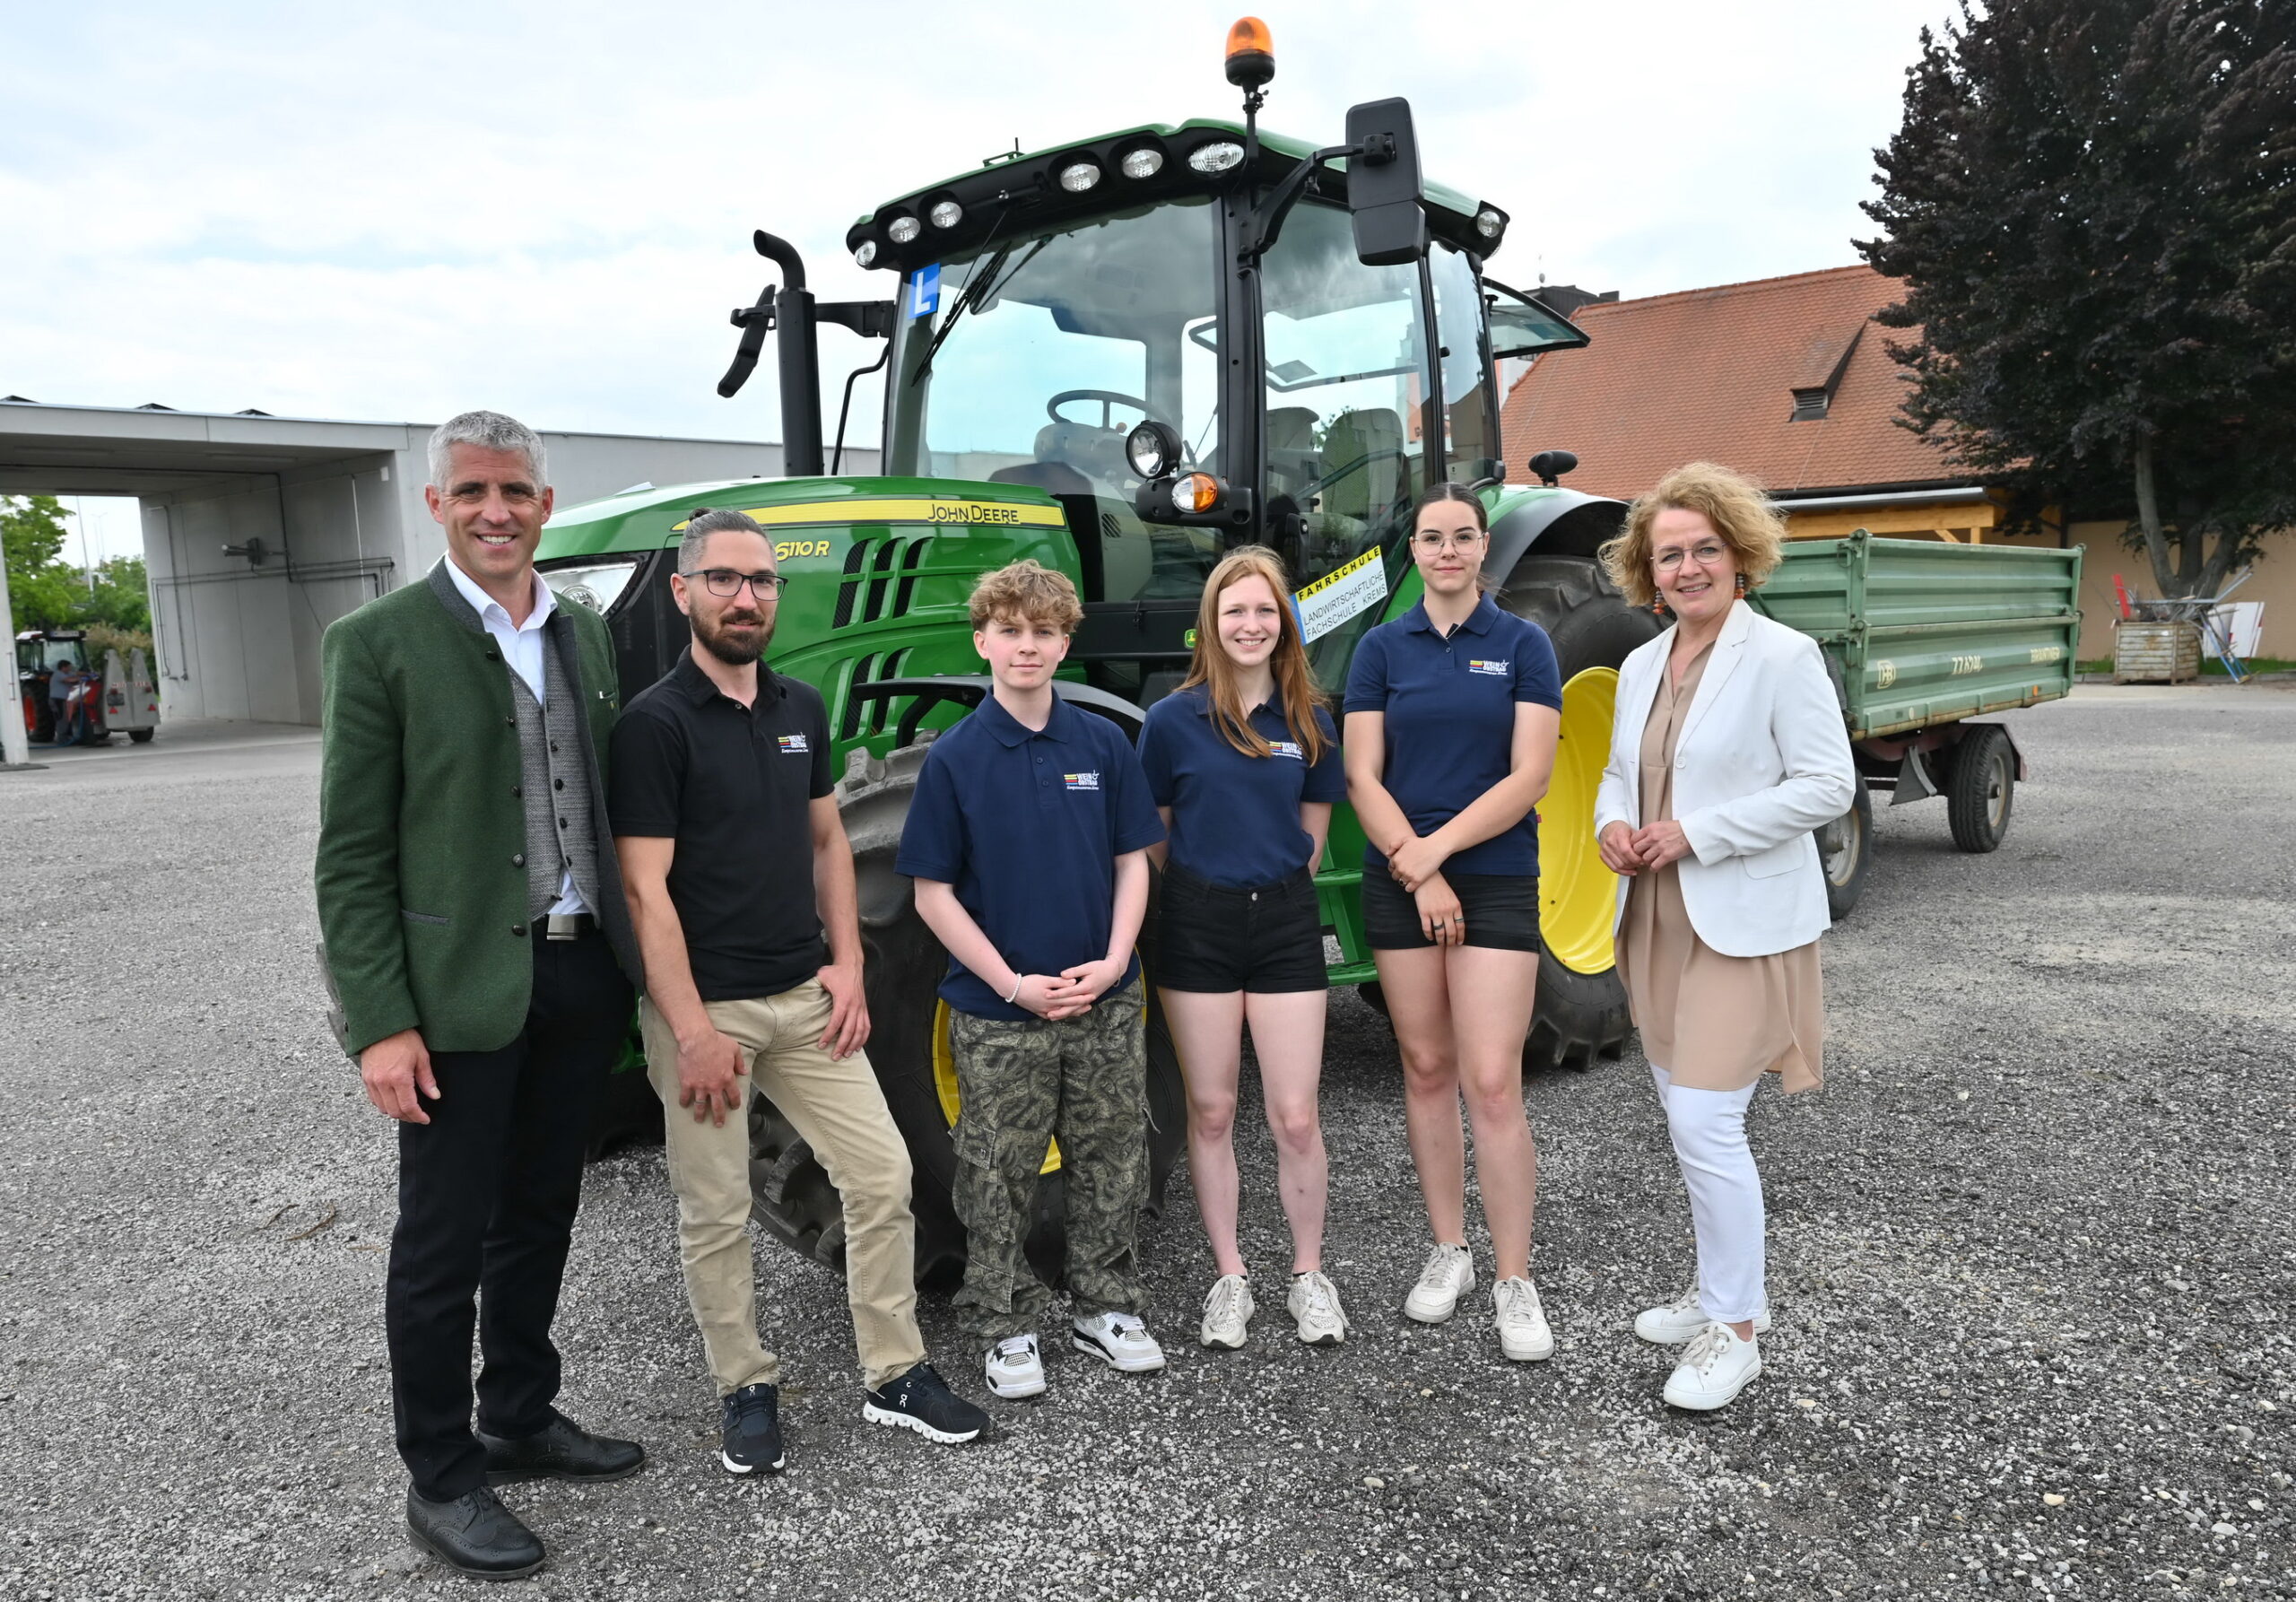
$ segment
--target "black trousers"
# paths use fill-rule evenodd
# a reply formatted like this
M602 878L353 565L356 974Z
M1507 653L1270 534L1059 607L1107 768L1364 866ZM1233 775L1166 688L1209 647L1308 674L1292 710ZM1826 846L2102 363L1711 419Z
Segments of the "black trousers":
M524 1029L509 1045L488 1052L433 1052L431 1061L441 1099L425 1103L430 1123L399 1125L399 1216L392 1239L385 1301L397 1445L417 1493L431 1501L457 1498L484 1483L485 1454L473 1434L471 1354L474 1325L483 1363L476 1383L477 1422L488 1433L516 1440L547 1427L561 1381L561 1360L550 1336L580 1188L587 1142L604 1084L627 1034L634 997L604 938L594 934L570 941L532 940L533 995Z

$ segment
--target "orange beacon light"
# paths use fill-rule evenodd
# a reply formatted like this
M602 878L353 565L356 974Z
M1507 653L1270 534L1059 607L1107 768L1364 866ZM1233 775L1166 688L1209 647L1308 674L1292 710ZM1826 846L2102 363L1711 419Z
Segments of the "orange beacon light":
M1248 90L1257 90L1271 81L1275 73L1271 33L1267 25L1259 18L1248 16L1239 20L1231 27L1226 49L1225 76L1231 84Z

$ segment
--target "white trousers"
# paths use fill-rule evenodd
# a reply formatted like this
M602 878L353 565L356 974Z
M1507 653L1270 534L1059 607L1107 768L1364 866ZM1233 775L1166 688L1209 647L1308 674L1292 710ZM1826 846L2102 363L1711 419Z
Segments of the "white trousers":
M1765 1208L1760 1177L1745 1137L1744 1119L1756 1086L1725 1093L1674 1085L1665 1068L1653 1064L1652 1073L1689 1196L1695 1235L1700 1307L1708 1318L1727 1323L1748 1321L1765 1310Z

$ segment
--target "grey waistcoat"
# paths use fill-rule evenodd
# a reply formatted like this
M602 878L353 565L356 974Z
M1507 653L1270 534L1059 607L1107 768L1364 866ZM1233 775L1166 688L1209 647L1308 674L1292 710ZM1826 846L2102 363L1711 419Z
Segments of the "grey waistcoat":
M584 710L553 640L545 630L543 652L547 705L539 705L525 681L506 660L521 751L529 918L537 919L558 900L563 870L570 866L575 884L594 914L601 907L595 823L580 727Z

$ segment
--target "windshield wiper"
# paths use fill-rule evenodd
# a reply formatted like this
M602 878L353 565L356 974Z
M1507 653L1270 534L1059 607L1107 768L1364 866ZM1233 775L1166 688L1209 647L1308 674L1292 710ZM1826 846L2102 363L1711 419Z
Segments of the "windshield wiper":
M1039 238L1000 282L998 276L1015 245L1008 242L975 267L958 292L956 303L932 341L911 379L912 385L931 372L934 359L963 314L993 298L1049 242L1048 238ZM976 294L975 283L981 285Z

